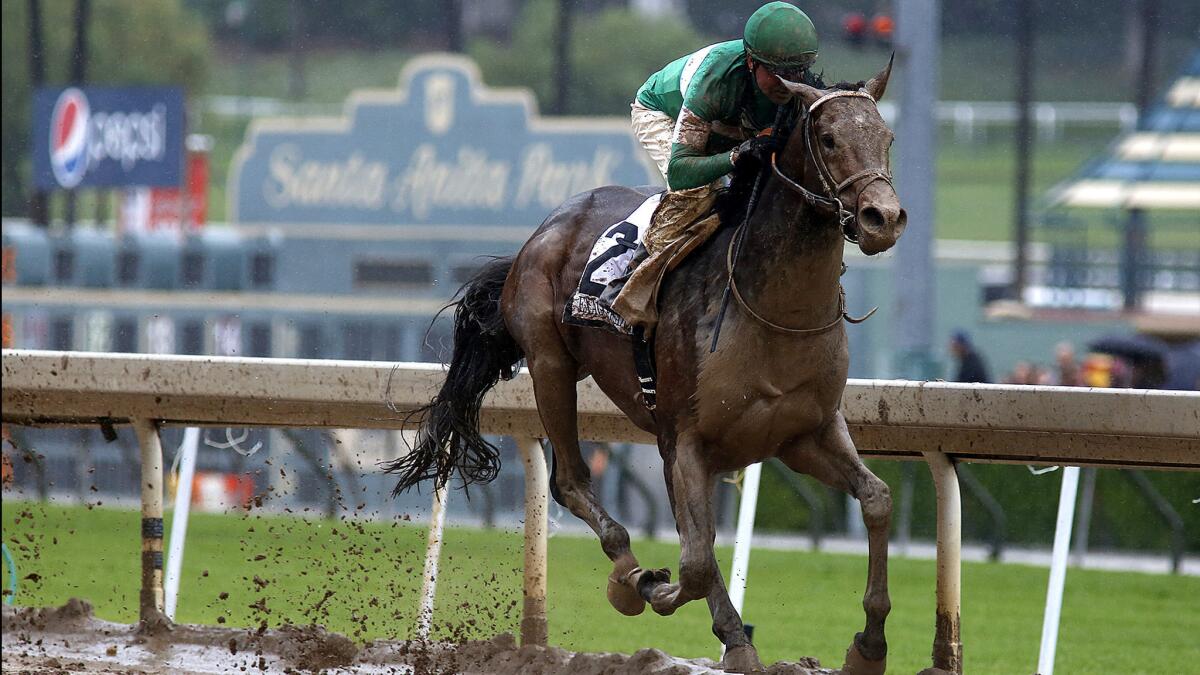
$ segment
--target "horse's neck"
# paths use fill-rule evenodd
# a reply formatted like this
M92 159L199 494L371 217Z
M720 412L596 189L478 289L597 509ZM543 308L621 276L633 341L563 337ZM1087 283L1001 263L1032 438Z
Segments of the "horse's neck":
M796 328L812 327L830 320L838 308L843 250L841 231L827 214L819 213L807 206L799 196L776 179L770 179L764 189L755 212L747 228L737 260L737 282L744 295L758 313L775 323Z

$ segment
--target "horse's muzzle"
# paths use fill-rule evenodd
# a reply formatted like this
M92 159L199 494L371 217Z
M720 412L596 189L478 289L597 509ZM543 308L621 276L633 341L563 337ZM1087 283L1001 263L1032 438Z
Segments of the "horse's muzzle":
M902 234L907 224L907 215L904 209L899 206L899 201L894 198L890 200L881 200L862 203L857 213L858 233L857 241L862 252L867 255L873 255L887 250L892 247Z

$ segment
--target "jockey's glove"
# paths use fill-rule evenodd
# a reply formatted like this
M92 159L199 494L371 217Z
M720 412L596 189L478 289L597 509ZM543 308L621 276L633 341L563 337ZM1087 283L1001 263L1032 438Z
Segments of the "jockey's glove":
M771 155L783 146L778 139L772 136L757 136L743 142L732 150L730 154L730 161L735 167L740 166L747 161L753 161L764 165L768 163Z

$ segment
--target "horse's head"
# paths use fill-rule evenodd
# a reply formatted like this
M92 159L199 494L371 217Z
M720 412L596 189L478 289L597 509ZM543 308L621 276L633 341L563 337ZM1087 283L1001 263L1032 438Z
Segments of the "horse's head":
M824 90L800 83L783 81L802 106L804 111L800 124L791 135L783 154L789 161L785 164L803 172L796 177L808 191L824 198L823 203L837 210L846 237L858 244L864 254L873 255L891 248L905 229L907 216L892 185L889 169L889 152L894 136L880 115L876 103L884 95L892 64L891 60L883 70L860 88Z

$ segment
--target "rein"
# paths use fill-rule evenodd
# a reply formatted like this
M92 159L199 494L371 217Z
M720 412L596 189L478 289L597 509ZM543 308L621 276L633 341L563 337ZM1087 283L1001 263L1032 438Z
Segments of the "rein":
M815 128L812 121L814 112L821 105L834 98L851 97L874 99L863 90L853 91L835 91L818 98L807 110L802 124L806 153L812 158L826 195L815 193L784 174L778 167L775 153L771 154L770 162L773 173L785 185L799 194L812 207L826 209L837 214L844 238L852 243L857 243L857 237L850 237L849 226L856 215L845 208L840 198L841 192L864 178L869 178L868 184L880 179L892 185L892 177L886 169L875 168L863 170L839 181L832 174L822 155L814 147ZM772 322L753 310L738 290L734 273L737 253L750 215L749 211L730 240L726 256L727 284L710 351L715 351L727 299L730 293L744 312L759 323L774 331L791 335L815 335L831 330L843 321L856 324L866 321L878 310L877 306L861 317L854 317L847 313L845 290L839 283L838 314L830 323L814 328L790 328Z
M727 248L726 264L729 281L728 287L739 307L754 319L763 325L775 331L792 335L811 335L823 333L835 327L843 320L853 324L862 323L875 313L878 307L873 308L864 316L856 318L847 313L845 307L846 298L844 289L839 283L839 292L838 315L830 323L816 328L802 329L790 328L773 323L753 310L741 295L737 287L733 272L734 268L733 260L734 248L731 240L731 246Z

